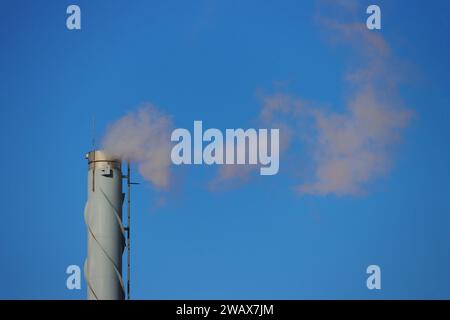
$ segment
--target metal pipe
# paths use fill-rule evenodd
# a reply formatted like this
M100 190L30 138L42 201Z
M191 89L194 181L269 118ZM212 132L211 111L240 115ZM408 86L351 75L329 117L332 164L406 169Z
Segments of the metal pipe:
M114 157L101 150L90 151L86 156L88 160L88 198L85 209L85 219L88 237L88 249L87 258L85 262L84 271L87 284L87 299L92 300L119 300L124 299L124 286L122 276L122 259L125 243L125 231L122 221L122 208L124 196L122 192L122 183L121 160Z

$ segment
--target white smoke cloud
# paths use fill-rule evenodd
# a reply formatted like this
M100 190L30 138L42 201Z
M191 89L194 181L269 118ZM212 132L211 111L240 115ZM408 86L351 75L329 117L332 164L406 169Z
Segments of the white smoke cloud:
M289 96L277 93L272 96L266 95L259 89L255 95L262 103L262 107L256 121L261 127L279 129L279 152L281 156L289 147L293 132L292 127L286 123L286 117L299 107L304 103L296 99L293 99ZM239 185L250 180L254 175L255 171L260 170L260 165L248 165L228 164L220 167L216 176L209 184L210 190L214 191L230 187ZM248 158L248 154L250 147L246 142L239 140L236 147L237 152L242 153L246 153L246 158Z
M348 103L346 111L341 113L329 113L318 111L314 113L317 135L314 140L313 152L312 156L315 162L315 170L312 182L305 183L298 186L298 190L303 193L322 195L332 194L341 195L352 195L361 193L369 182L388 171L391 161L391 147L398 142L400 132L408 123L410 116L409 112L389 101L382 102L377 96L374 88L367 87L357 91Z
M297 183L296 188L301 194L326 195L330 194L341 195L355 195L364 191L368 184L380 176L388 172L392 159L392 149L399 140L401 132L407 125L411 117L411 112L403 106L398 87L401 76L396 67L390 47L380 33L368 30L363 22L340 22L351 20L360 21L361 17L357 13L361 11L356 1L322 1L317 8L329 10L333 17L339 16L340 20L326 16L321 11L316 17L321 28L329 37L332 44L350 49L350 58L344 80L347 86L344 97L346 102L342 111L329 112L293 95L277 92L267 95L259 91L257 95L262 104L259 118L261 123L273 128L280 128L281 152L286 151L290 154L308 151L308 157L313 162L307 167L312 167L312 172ZM223 168L220 175L222 179L241 179L248 176L248 170L244 171L240 168ZM299 140L307 147L300 150L293 144Z
M379 32L367 29L360 16L361 9L356 1L322 1L326 6L319 6L319 10L325 7L339 20L319 13L317 19L322 31L330 35L330 42L349 50L349 61L344 79L346 86L344 95L345 105L338 111L329 111L301 98L281 92L266 94L257 91L257 97L261 102L261 108L257 120L262 127L280 129L280 155L297 155L306 151L310 153L301 159L310 159L311 163L299 163L295 167L311 166L311 174L302 177L295 187L300 194L327 195L355 195L363 192L370 183L389 171L392 160L392 150L399 141L403 130L408 124L412 113L403 105L398 87L401 76L389 45ZM149 105L120 119L110 127L104 139L105 149L124 158L138 163L140 173L156 187L164 189L168 187L170 179L170 136L172 124L169 118L160 112L154 106ZM209 186L213 190L230 181L248 181L258 166L224 165L218 169L218 174ZM297 176L289 172L290 177ZM348 14L355 16L349 19ZM244 144L237 148L245 148Z
M401 129L406 127L411 117L411 112L402 105L398 86L400 77L396 71L390 47L383 37L379 33L368 30L364 23L345 23L323 17L318 19L325 29L331 33L335 44L344 45L352 49L353 53L349 71L346 75L345 80L349 89L346 99L345 109L341 112L328 112L320 110L312 110L312 115L315 123L316 135L313 141L312 154L314 161L315 169L312 181L300 184L297 189L302 193L321 195L333 194L340 195L354 195L362 192L367 184L388 171L391 163L391 154L392 148L399 140Z
M157 109L153 104L147 104L136 111L130 112L110 125L103 139L103 148L107 151L125 160L129 160L138 164L139 173L147 180L152 183L155 188L162 189L168 189L170 181L170 167L171 163L170 156L171 147L170 136L173 126L170 118Z

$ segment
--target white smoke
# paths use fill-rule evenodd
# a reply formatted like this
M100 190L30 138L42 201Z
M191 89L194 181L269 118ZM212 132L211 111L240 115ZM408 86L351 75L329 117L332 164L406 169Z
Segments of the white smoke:
M170 118L157 109L153 104L147 104L135 111L131 112L119 119L109 126L103 140L103 148L107 151L125 160L129 160L138 164L139 173L147 180L152 183L155 188L162 189L168 189L170 181L170 167L171 163L170 156L171 147L170 136L173 126Z
M329 1L321 0L327 6L319 6L319 11L325 8L332 11L332 16L341 18L329 18L321 12L316 16L322 31L329 34L332 43L349 49L350 58L344 80L346 85L344 96L345 105L338 111L330 111L313 106L309 101L280 92L268 96L262 92L256 93L262 104L257 120L263 127L280 129L280 153L295 155L308 151L312 169L310 175L304 176L296 184L296 189L302 194L327 195L353 195L363 192L366 186L380 176L388 172L392 159L392 149L399 140L402 129L406 127L411 117L411 112L402 104L399 88L399 80L401 76L387 41L377 32L368 30L359 15L358 2L341 0ZM138 163L140 173L156 187L164 189L169 186L171 161L170 157L171 145L170 136L172 124L169 118L160 112L151 104L121 118L110 127L104 139L104 148L121 157ZM224 165L219 168L218 174L211 184L212 189L228 181L236 180L247 181L257 166ZM299 141L306 145L296 149ZM297 167L305 167L306 163L299 163ZM291 177L297 176L288 171Z
M296 190L302 194L325 195L331 194L340 195L354 195L363 192L368 184L389 170L392 157L392 149L399 140L402 129L406 127L411 117L411 111L403 106L398 86L401 75L397 68L389 45L380 33L368 30L357 13L361 11L357 1L319 1L317 20L323 32L330 36L330 43L350 49L349 56L348 71L345 76L346 91L344 97L346 102L341 111L327 111L293 95L277 92L271 94L257 93L262 105L259 117L261 123L273 128L280 128L281 152L285 151L295 158L301 152L308 151L308 162L300 163L299 167L306 166L312 168L311 174L304 175L302 181L296 182ZM247 178L250 170L232 167L221 169L221 180ZM333 17L340 16L339 20L323 14L322 10L330 10ZM304 146L297 150L293 144L300 140Z
M349 89L345 97L346 102L345 109L341 112L328 112L321 110L310 110L314 121L316 134L313 140L312 155L315 166L314 173L310 182L298 184L298 190L302 193L324 195L330 194L349 195L361 193L368 184L381 175L385 174L390 169L392 148L399 140L401 129L406 127L411 117L411 111L405 108L401 101L400 92L398 88L400 75L396 68L390 47L381 34L367 29L364 23L356 22L344 22L324 17L318 17L325 31L331 33L332 40L335 44L348 46L352 51L352 61L349 65L350 69L345 78L346 85ZM335 3L339 9L346 9L346 7Z

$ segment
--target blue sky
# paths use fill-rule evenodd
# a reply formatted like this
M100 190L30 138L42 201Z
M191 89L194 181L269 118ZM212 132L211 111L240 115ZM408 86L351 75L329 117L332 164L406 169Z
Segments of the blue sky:
M3 180L1 188L2 210L0 298L61 299L84 299L86 289L70 291L66 289L66 266L73 264L82 266L86 253L86 231L83 214L86 197L86 162L83 155L91 149L91 121L95 117L99 140L109 124L143 103L151 102L171 116L176 126L191 128L194 120L203 120L206 127L235 128L252 126L261 108L256 91L274 92L279 82L288 83L282 88L285 93L325 105L333 112L341 112L347 89L343 78L353 57L345 45L333 46L316 19L328 5L314 1L57 1L19 1L0 2L0 109ZM257 177L233 187L211 192L207 186L218 170L205 166L173 168L177 180L172 192L159 192L141 177L135 179L143 183L133 192L132 298L157 299L271 298L275 299L340 298L450 298L450 262L449 147L449 120L450 23L447 18L450 6L446 1L417 1L375 1L382 8L382 29L380 33L401 65L407 79L398 88L399 95L413 115L408 127L402 131L401 140L389 153L393 164L387 173L371 181L360 195L301 195L293 190L298 178L286 169L291 167L308 168L308 162L300 148L301 160L281 157L280 173L272 177ZM82 9L82 31L68 31L65 26L67 5L77 3ZM382 291L369 291L366 286L366 267L372 264L380 265L382 272ZM360 22L365 22L368 1L359 1ZM166 199L165 205L159 206L160 199Z

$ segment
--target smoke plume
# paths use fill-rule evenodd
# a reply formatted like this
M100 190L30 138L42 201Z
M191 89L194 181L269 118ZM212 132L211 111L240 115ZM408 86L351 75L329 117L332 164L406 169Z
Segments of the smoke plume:
M344 78L349 91L345 98L346 102L343 112L328 112L321 110L310 110L314 121L316 134L313 143L312 152L315 168L312 180L298 185L298 190L302 193L324 195L330 194L345 195L357 194L363 191L365 186L376 178L386 173L390 168L392 147L399 141L401 130L406 127L412 114L402 103L398 87L400 79L396 69L390 46L379 32L367 30L365 23L355 22L346 23L319 16L319 22L328 33L332 34L334 44L347 46L354 52L351 56L352 62L349 66L349 71Z
M411 112L403 104L399 89L401 73L397 68L398 64L387 41L382 36L382 31L369 31L361 17L362 9L356 1L330 1L320 0L316 18L321 32L328 36L330 43L347 51L348 58L343 79L346 88L343 94L344 106L334 106L333 111L316 105L324 105L323 101L312 102L280 91L268 94L260 90L256 94L262 106L256 118L261 127L280 129L280 157L287 156L296 159L302 154L303 163L295 163L295 167L312 168L295 183L295 189L301 194L324 195L353 195L361 193L376 179L389 171L392 160L392 153L411 117ZM165 189L169 184L171 142L170 137L172 126L170 119L151 104L121 118L109 128L104 140L104 148L125 159L137 162L142 176L152 182L155 187ZM214 189L223 184L235 180L246 181L259 166L223 165L218 170L218 174L209 186ZM287 172L291 178L297 177L288 166L282 166L280 172ZM245 149L245 143L236 147Z
M326 195L354 195L363 192L368 184L388 171L391 163L392 149L399 140L401 132L407 125L411 117L411 112L403 105L398 88L401 77L390 47L379 31L369 31L357 13L362 10L355 1L319 1L317 20L322 32L326 34L333 45L348 50L349 61L344 79L346 87L344 98L346 102L340 111L328 111L293 95L280 92L265 94L259 90L257 96L261 102L260 123L273 128L280 128L281 150L291 154L300 153L297 141L303 144L301 152L308 151L307 157L312 163L298 164L312 168L311 174L303 177L294 188L301 194ZM230 179L240 179L247 176L249 171L235 166L231 168L221 169L220 176L223 180ZM325 14L326 9L330 11L330 15ZM339 19L329 18L331 14Z
M173 126L170 118L161 112L153 104L147 104L134 112L130 112L126 115L110 125L103 139L103 148L109 152L125 160L129 160L138 164L139 173L157 189L168 189L170 180L170 153L171 147L170 136Z

